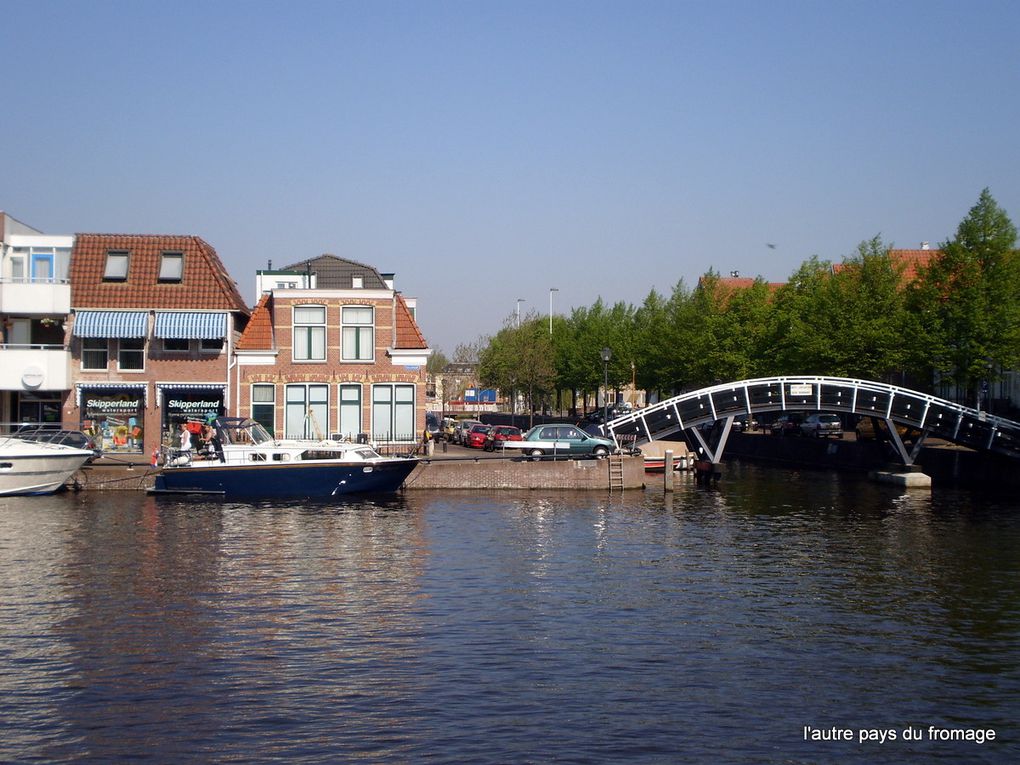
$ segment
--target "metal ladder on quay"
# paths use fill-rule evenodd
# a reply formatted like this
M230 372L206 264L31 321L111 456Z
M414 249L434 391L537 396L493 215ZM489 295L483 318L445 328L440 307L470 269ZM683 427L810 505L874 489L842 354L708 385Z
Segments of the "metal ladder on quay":
M617 491L622 491L624 488L624 480L623 459L622 455L609 455L608 460L609 488L610 492Z

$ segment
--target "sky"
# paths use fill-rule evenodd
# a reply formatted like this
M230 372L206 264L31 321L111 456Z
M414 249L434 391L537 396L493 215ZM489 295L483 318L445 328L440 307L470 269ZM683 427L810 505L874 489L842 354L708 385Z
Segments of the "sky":
M499 330L520 305L522 314L565 313L596 301L640 304L653 288L667 296L681 279L690 287L709 269L783 282L811 255L838 262L874 235L899 248L947 241L986 187L1016 223L1020 222L1020 3L1008 2L792 2L613 2L558 0L539 2L250 2L1 0L3 113L0 117L0 210L46 233L192 234L212 243L246 298L254 304L254 271L331 253L396 273L396 288L418 300L418 321L431 346L446 353Z

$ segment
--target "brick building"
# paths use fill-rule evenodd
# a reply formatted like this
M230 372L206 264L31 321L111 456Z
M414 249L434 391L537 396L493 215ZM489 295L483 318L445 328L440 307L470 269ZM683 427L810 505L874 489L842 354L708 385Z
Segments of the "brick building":
M78 234L71 254L70 275L72 313L68 341L71 351L71 388L63 403L63 426L95 433L106 453L148 454L177 423L229 411L233 349L250 313L214 249L197 236L174 236Z
M258 420L279 437L296 438L342 437L354 439L363 434L375 442L415 442L425 425L425 365L431 352L414 318L415 304L393 288L393 274L382 274L370 266L329 254L281 268L256 272L261 297L237 346L237 413Z

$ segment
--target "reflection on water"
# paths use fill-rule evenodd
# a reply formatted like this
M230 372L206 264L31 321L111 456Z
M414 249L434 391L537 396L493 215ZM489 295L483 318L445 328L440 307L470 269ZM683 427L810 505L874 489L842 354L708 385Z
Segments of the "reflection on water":
M422 493L348 504L237 504L106 494L0 500L0 640L0 761L117 761L149 755L158 761L409 761L429 757L439 762L615 762L621 760L743 762L1005 762L1017 757L1020 520L1013 499L946 492L911 494L828 473L771 471L736 464L716 491L683 485L671 496L655 490L610 496L590 493ZM901 742L871 745L804 742L802 727L994 727L1000 740L987 744Z

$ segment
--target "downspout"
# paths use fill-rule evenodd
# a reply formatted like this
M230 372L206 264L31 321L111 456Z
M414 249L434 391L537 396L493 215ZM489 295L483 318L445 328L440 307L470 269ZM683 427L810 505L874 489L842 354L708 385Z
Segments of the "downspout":
M225 414L231 417L231 400L239 400L239 374L236 383L238 387L235 393L235 398L231 399L230 391L231 377L231 370L237 365L237 361L233 346L232 340L234 321L233 312L228 312L227 351L228 362L226 380L225 399ZM234 412L232 416L240 416L238 412Z

